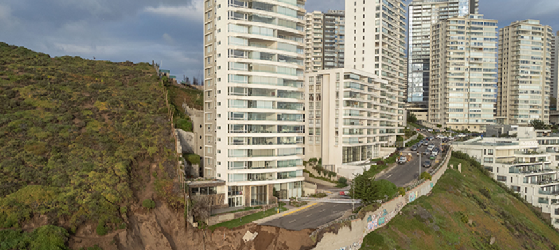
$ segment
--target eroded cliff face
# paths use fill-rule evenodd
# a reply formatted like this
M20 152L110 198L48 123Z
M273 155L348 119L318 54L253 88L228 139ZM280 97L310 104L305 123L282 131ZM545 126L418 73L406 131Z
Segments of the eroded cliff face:
M139 207L134 207L128 218L128 228L115 231L105 236L98 236L95 232L95 225L86 225L79 229L69 242L70 248L77 249L84 247L90 247L97 244L105 250L136 250L140 249L153 250L173 250L192 249L211 250L215 249L224 250L299 250L312 249L315 244L309 236L312 230L292 231L279 228L249 224L235 229L219 228L214 231L197 229L190 226L186 227L182 214L171 210L165 205L158 202L157 207L149 212ZM244 242L243 237L247 232L257 233L256 237L252 240Z

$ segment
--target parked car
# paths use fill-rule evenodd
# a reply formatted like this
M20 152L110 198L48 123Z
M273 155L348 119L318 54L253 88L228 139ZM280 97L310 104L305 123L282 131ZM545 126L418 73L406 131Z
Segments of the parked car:
M428 149L427 149L422 153L425 155L430 155L431 153L432 152Z
M431 167L431 163L430 160L427 160L423 162L422 166L426 168L427 168Z
M349 195L349 191L341 191L340 190L339 195L344 196L348 196Z
M428 144L429 146L428 141L425 141L423 144L423 146L428 146Z
M461 137L462 138L467 136L464 134L460 134L456 137Z
M433 151L432 150L431 157L436 157L438 155L438 151Z
M413 151L417 151L418 147L415 145L411 147L412 152Z
M426 131L430 132L433 132L433 129L429 129Z
M427 149L431 151L435 148L435 145L431 144L430 145L429 144Z

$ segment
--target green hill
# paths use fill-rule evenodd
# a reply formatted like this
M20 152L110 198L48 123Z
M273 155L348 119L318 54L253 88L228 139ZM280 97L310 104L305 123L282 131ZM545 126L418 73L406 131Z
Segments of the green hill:
M397 216L384 227L369 234L365 237L362 249L493 249L559 249L559 233L530 205L523 202L521 198L497 183L492 179L484 174L480 164L461 153L454 152L449 164L457 165L462 162L462 173L449 169L438 182L430 196L424 196L403 208L401 215ZM493 236L495 241L493 245L489 244Z
M175 195L176 185L172 180L176 175L177 162L165 98L165 88L161 84L154 68L146 63L134 64L130 62L120 63L87 60L70 56L52 58L48 55L34 52L24 48L0 43L0 132L0 229L13 229L24 228L32 221L44 221L35 225L49 224L64 227L71 232L84 223L91 222L97 224L97 233L102 234L118 228L125 228L126 215L132 206L141 202L151 188L172 207L181 208L182 200Z

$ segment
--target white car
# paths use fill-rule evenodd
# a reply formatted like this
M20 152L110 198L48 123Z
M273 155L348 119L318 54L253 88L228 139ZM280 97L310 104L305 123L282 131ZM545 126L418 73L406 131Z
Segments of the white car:
M432 132L434 130L432 129L428 129L428 132Z

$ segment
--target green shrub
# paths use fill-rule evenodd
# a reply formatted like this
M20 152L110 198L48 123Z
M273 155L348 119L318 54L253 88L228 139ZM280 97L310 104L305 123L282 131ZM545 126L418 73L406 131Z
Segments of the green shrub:
M187 132L193 132L193 125L191 120L187 118L175 118L175 126L177 129L181 129Z
M405 196L406 193L406 189L403 187L399 187L398 190L399 195L401 196Z
M142 206L147 209L150 210L156 207L155 201L154 201L150 199L146 199L142 202Z
M385 246L384 237L381 235L373 231L365 236L363 239L363 249L378 249Z
M432 180L432 178L431 174L430 174L427 172L422 172L421 175L421 179L425 179L425 180L429 179L427 180Z
M480 189L480 192L489 199L491 199L491 196L490 191L487 187L483 187L485 188Z
M347 185L347 179L344 177L340 177L338 180L339 183L345 185Z
M96 233L101 236L106 235L108 232L107 228L105 226L105 222L101 220L98 223L96 230Z
M193 165L196 165L200 163L201 159L199 155L195 154L189 154L186 156L186 160Z

